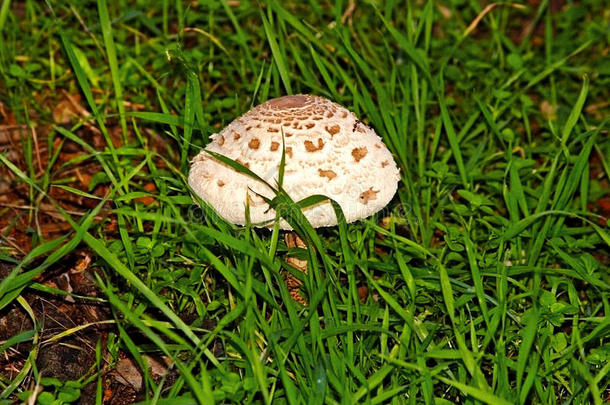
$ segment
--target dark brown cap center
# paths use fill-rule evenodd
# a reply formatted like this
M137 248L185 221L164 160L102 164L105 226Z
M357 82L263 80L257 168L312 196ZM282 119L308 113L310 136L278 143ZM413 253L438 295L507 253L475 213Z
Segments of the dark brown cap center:
M285 96L273 99L267 102L269 106L275 109L284 109L297 108L302 107L308 104L309 97L305 95L288 95L290 96Z

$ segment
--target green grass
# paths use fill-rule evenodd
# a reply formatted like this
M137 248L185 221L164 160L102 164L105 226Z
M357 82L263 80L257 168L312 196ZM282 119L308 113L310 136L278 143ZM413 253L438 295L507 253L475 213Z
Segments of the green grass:
M345 14L350 2L259 2L107 1L67 3L2 0L0 6L0 103L21 123L37 127L46 137L37 142L58 147L40 172L31 136L22 141L23 158L16 163L0 152L0 170L28 189L33 248L25 257L8 244L0 246L1 259L15 268L0 284L0 316L15 306L35 317L23 295L27 292L62 293L39 284L35 278L75 251L88 249L102 296L96 300L111 306L116 328L107 340L98 344L95 367L77 383L43 380L34 364L42 343L37 328L0 343L0 353L26 340L34 345L21 374L11 382L0 374L0 404L32 395L28 377L41 383L47 398L68 398L89 381L98 382L97 401L102 401L102 371L111 369L123 351L143 369L146 402L163 404L220 403L329 403L600 404L610 399L610 324L609 287L610 227L596 214L597 200L610 194L608 10L603 1L564 2L542 1L519 7L502 3L484 14L476 26L469 26L484 10L478 1L357 2L352 14ZM234 227L193 202L185 179L190 159L207 143L207 137L253 106L277 95L317 93L346 106L376 130L393 153L403 175L397 195L386 210L361 222L316 231L299 220L297 229L308 243L309 274L302 277L310 305L303 308L291 300L282 276L286 247L279 231ZM51 239L33 219L44 203L54 205L73 230ZM73 118L69 126L53 122L53 109L65 93L82 96L82 106L92 115ZM142 355L153 352L169 357L178 374L176 382L151 378ZM94 183L107 186L107 194L77 187L68 170L87 163L100 167ZM81 216L71 215L51 194L55 187L97 203ZM66 144L76 144L87 154L57 165L56 161ZM83 134L93 125L106 143L100 148L87 143ZM273 203L286 205L293 221L299 219L298 207L281 193ZM370 293L362 303L358 287L365 285ZM155 202L143 205L140 198L152 196ZM117 231L107 231L114 219Z

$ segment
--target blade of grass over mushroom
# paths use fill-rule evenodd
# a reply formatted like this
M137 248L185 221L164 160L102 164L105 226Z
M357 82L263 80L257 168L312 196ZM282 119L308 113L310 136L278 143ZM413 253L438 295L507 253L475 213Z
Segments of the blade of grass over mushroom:
M279 166L278 171L277 188L280 189L283 187L285 170L286 158L285 135L283 127L281 128L282 142L282 149Z
M273 187L259 176L248 168L242 164L234 160L213 151L205 150L205 153L208 153L216 159L229 166L239 172L245 174L254 179L259 181L264 184L270 189L275 191L275 188Z

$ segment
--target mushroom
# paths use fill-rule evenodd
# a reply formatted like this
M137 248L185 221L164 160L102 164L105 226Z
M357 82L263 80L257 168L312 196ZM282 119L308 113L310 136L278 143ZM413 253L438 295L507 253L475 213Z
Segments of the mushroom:
M249 216L254 226L268 227L277 215L262 198L274 199L274 191L264 183L225 164L208 152L214 152L240 163L272 186L278 182L283 145L285 153L284 174L282 188L296 202L313 195L325 195L340 205L348 223L370 216L385 207L396 193L399 171L390 152L376 133L345 108L320 96L308 95L291 95L269 100L234 120L221 131L211 137L212 141L192 161L188 181L194 192L215 209L219 215L229 222L239 225L246 225L246 200L249 206ZM338 222L330 200L303 208L303 213L313 227L335 226ZM300 246L297 239L290 235L286 240L289 247ZM284 219L280 219L280 228L286 230L293 229Z

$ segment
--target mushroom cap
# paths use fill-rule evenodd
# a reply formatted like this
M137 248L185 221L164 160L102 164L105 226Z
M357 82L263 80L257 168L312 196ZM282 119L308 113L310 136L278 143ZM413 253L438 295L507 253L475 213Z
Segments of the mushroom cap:
M246 202L248 198L250 218L254 226L269 226L276 214L260 196L272 199L275 193L263 183L221 162L205 151L212 151L239 162L271 185L276 186L278 181L283 141L285 149L283 188L295 202L313 195L324 195L336 201L341 207L348 223L370 216L385 207L396 193L399 171L390 152L376 133L345 108L322 97L310 95L292 95L268 100L233 121L220 132L211 136L212 141L193 159L188 178L189 186L227 221L240 225L246 224ZM314 227L334 226L338 222L330 201L325 201L303 209L303 213ZM280 223L281 229L292 229L283 218Z

